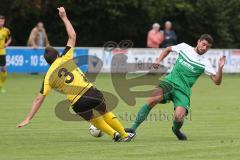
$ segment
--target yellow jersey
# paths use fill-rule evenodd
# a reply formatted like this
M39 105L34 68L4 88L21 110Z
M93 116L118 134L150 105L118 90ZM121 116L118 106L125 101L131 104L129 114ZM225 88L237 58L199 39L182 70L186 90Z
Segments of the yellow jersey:
M84 74L79 68L76 64L73 58L73 54L74 52L72 47L67 46L60 57L55 60L48 70L44 78L42 86L40 93L46 96L52 88L66 95L68 99L72 105L89 89L92 85L87 79Z
M5 55L6 53L5 47L4 46L6 42L10 37L10 30L8 28L4 27L0 28L0 55Z

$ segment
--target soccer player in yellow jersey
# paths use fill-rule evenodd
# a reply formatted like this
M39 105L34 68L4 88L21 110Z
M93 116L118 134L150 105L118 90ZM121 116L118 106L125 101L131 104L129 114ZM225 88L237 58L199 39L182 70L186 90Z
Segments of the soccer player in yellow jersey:
M17 127L22 127L28 124L40 107L50 90L53 89L57 90L65 94L71 104L74 111L79 115L99 129L106 133L112 137L114 141L131 141L134 137L136 133L129 133L125 132L124 128L115 115L111 112L107 111L106 106L104 99L103 94L92 85L86 78L82 71L78 68L74 62L73 57L73 49L75 45L76 38L76 34L73 27L68 19L64 8L60 6L59 11L59 15L63 22L65 26L69 37L67 43L66 47L61 56L58 51L51 47L47 47L45 50L44 57L47 63L51 65L43 80L42 88L39 95L35 99L32 104L31 110L27 116ZM98 116L92 111L96 110L101 116Z
M6 65L6 49L4 48L8 47L11 42L10 30L8 28L4 27L5 21L5 17L1 15L0 16L0 66L1 70L0 79L0 92L3 93L5 92L5 89L3 89L3 86L7 76Z

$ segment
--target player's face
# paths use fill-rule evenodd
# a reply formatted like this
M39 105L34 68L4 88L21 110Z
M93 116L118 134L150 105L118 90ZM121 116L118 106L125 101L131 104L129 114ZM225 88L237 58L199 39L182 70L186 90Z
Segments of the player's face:
M5 23L5 19L0 19L0 27L3 27Z
M209 48L211 48L212 45L207 41L205 40L198 40L196 49L197 53L201 55L207 52Z

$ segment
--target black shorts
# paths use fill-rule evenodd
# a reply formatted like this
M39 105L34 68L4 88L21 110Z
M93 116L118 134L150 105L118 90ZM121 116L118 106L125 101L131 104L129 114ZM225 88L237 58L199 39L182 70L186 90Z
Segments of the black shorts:
M6 55L0 55L0 66L2 67L6 65Z
M103 94L99 90L94 87L92 87L84 93L73 105L73 110L79 115L84 118L84 119L89 121L94 115L93 114L93 110L95 110L102 114L106 113L107 109L106 108L105 100Z

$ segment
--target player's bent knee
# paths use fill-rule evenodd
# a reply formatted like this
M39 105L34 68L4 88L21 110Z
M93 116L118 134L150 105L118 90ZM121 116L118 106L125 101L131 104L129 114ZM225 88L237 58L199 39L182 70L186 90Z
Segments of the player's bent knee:
M181 113L175 113L174 117L176 122L177 120L178 122L183 121L185 114Z
M186 114L186 109L183 107L177 107L175 111L174 117L176 121L183 121L184 118Z
M155 89L151 95L151 97L157 97L163 95L163 91L162 88L159 88Z
M149 106L153 108L157 103L156 102L153 98L150 98L150 100L149 98L147 102Z
M151 95L151 96L148 100L148 102L149 106L153 108L155 105L156 107L156 104L160 102L161 100L162 102L163 96L163 92L162 88L156 88Z
M178 122L183 121L184 117L184 115L180 114L175 114L174 118L176 122L177 121Z
M153 108L155 105L156 107L156 104L160 102L161 100L162 102L162 95L158 96L152 97L148 99L148 104Z

